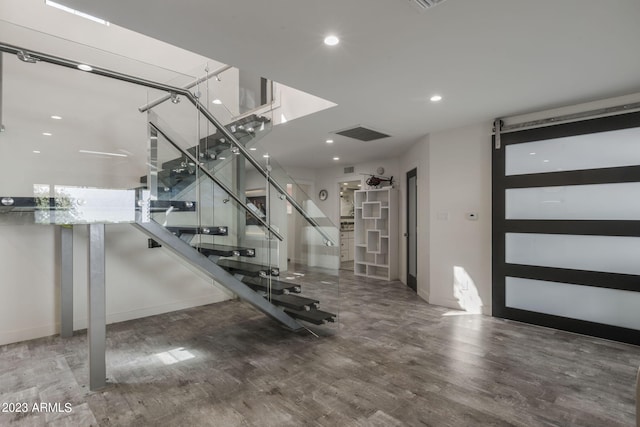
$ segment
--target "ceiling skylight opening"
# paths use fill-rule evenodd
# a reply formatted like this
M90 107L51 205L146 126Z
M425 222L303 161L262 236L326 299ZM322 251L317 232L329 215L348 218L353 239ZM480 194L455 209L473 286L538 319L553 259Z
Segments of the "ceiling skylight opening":
M45 4L58 9L72 14L92 21L106 26L110 26L109 22L105 20L77 10L71 8L55 2L50 0L45 0Z
M334 35L328 35L324 40L324 44L328 45L329 46L334 46L338 44L339 44L340 41L338 37Z
M442 96L437 94L436 94L432 96L431 95L430 101L433 102L438 102L442 100Z

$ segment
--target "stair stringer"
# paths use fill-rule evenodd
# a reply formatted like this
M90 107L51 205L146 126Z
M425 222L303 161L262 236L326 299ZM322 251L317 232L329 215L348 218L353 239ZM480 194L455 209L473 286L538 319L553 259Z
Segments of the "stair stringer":
M284 325L292 330L297 331L304 328L301 324L264 298L242 282L172 233L161 225L154 222L141 222L138 212L136 221L133 225L158 242L212 278L217 282L268 316Z

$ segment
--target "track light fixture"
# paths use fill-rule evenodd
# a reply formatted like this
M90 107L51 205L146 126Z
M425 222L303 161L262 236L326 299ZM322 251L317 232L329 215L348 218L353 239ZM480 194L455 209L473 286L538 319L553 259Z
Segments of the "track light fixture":
M175 104L177 104L181 101L178 95L174 92L172 92L171 95L171 102Z

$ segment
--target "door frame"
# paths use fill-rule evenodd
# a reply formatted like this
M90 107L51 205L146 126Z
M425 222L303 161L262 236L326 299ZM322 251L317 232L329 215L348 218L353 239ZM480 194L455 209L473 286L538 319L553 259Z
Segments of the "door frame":
M406 173L406 180L407 184L406 189L406 230L405 234L406 242L406 285L415 292L417 292L417 229L418 198L417 185L417 166ZM410 261L411 248L409 235L410 225L410 179L415 177L415 185L416 189L415 196L415 212L414 214L416 235L414 240L415 246L414 250L416 270L416 275L415 277L410 274Z

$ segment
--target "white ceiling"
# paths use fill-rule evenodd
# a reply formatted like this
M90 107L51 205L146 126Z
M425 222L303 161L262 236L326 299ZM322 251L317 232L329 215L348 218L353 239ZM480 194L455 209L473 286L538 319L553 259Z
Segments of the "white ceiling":
M62 3L103 18L119 25L206 56L256 73L337 103L337 107L281 125L269 136L270 151L282 164L309 167L332 166L332 156L339 156L342 165L396 156L425 134L511 115L640 91L640 0L551 0L533 1L511 0L449 0L422 13L407 0L280 0L260 1L238 0L159 2L152 0L58 0ZM360 124L388 133L393 137L373 142L362 142L335 135L332 147L323 142L332 131ZM321 40L330 32L340 36L340 45L327 48ZM437 92L445 98L438 104L431 103L428 98Z

